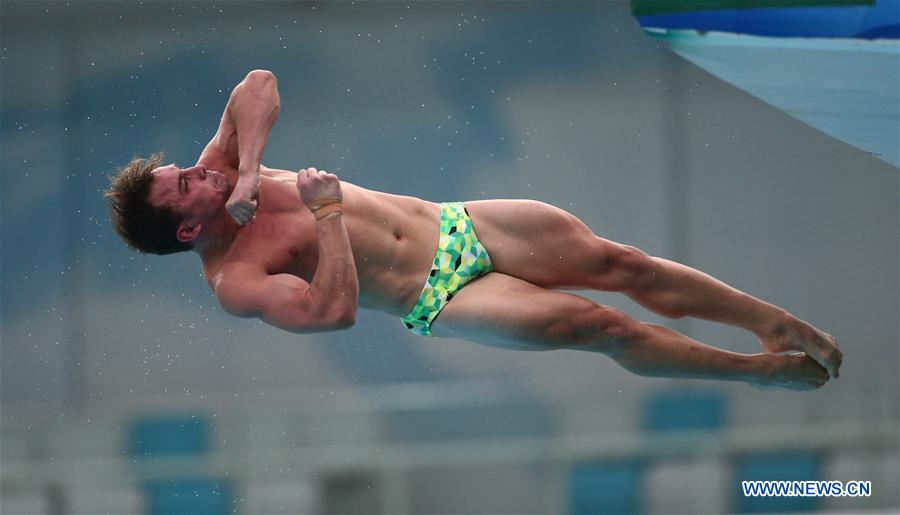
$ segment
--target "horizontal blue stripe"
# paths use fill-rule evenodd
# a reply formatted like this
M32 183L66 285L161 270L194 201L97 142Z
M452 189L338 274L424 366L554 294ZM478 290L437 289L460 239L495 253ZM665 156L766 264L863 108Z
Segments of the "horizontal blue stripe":
M569 514L574 515L617 514L621 515L644 513L645 486L646 462L640 459L625 459L576 464L569 472Z
M146 513L153 515L189 514L194 515L229 515L235 512L233 504L234 498L232 485L229 479L224 477L201 477L197 478L181 478L161 480L149 480L144 483L145 500L148 504Z
M785 451L783 452L769 452L739 456L735 459L732 486L733 511L739 513L757 513L817 511L823 507L823 497L750 497L743 495L741 488L741 481L809 481L822 480L822 457L818 452L796 451Z
M726 423L727 415L727 400L724 394L717 391L682 391L676 390L653 392L647 398L643 407L643 427L650 431L706 431L721 430Z
M152 457L164 455L199 455L207 452L210 447L209 436L211 429L208 422L205 418L196 416L185 416L177 417L158 416L154 417L139 417L132 421L128 428L127 437L128 452L133 457Z
M879 38L895 39L900 38L900 3L896 0L879 0L874 6L863 6L729 9L642 16L637 17L642 28L679 29L690 29L704 31L717 31L764 36L785 37L854 38L870 39Z

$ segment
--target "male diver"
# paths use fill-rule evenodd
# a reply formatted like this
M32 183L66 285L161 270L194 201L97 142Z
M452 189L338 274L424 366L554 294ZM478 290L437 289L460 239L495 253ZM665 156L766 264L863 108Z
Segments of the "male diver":
M270 71L253 70L233 89L216 133L192 167L164 164L159 153L148 159L135 158L114 177L106 194L111 222L126 244L139 252L161 254L192 250L200 256L205 278L225 312L241 317L254 317L293 333L340 330L354 325L357 307L379 310L400 317L406 328L417 335L460 338L487 345L523 350L583 349L604 354L638 375L745 381L759 388L816 389L837 376L843 359L835 338L779 308L733 288L697 270L597 236L578 218L559 208L533 200L486 200L438 204L417 198L368 190L311 167L295 173L261 165L265 144L281 108L276 78ZM559 290L582 289L621 292L653 312L672 318L690 316L741 327L758 335L764 353L740 354L708 346L660 325L637 321L623 312Z

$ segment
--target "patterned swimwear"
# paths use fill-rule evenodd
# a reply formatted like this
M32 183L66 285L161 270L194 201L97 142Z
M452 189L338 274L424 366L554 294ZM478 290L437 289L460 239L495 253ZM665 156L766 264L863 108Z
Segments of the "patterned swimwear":
M477 239L472 222L462 202L441 203L440 239L431 270L417 303L406 317L402 319L406 327L415 334L423 336L431 336L431 324L438 314L457 292L470 281L493 270L490 258L485 248Z

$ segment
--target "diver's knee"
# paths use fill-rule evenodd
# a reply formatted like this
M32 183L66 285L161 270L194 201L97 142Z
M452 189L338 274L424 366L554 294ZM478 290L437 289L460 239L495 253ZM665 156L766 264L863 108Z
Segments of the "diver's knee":
M606 291L617 291L617 292L640 289L651 282L657 274L659 265L652 257L642 250L636 247L597 238L594 265L594 279L598 284L598 289Z
M577 316L573 317L572 324L572 343L576 345L589 346L594 350L605 353L616 353L620 351L622 346L626 345L640 334L642 324L622 311L614 308L597 304L592 302L591 306Z

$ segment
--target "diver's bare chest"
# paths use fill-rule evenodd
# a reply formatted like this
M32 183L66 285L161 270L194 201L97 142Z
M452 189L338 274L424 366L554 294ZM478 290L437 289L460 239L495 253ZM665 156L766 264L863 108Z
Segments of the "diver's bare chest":
M305 208L286 212L266 212L261 210L250 224L240 229L240 233L235 239L225 258L219 263L204 263L204 271L208 281L212 282L220 270L227 269L230 264L249 264L262 269L269 275L290 274L311 282L318 263L318 247L314 217ZM274 199L270 196L268 200L272 203Z
M232 248L224 260L215 264L204 262L202 267L207 283L211 290L215 291L215 283L222 277L220 273L234 264L249 264L262 269L269 275L288 274L296 276L311 284L318 262L318 246L316 240L297 228L288 228L280 231L273 227L257 228L258 233L266 234L265 238L259 235L247 236L237 246ZM260 220L255 220L254 225Z
M270 274L288 273L310 281L316 268L318 250L315 221L313 216L303 204L296 189L296 174L289 172L271 172L262 179L261 190L262 204L255 220L241 231L247 231L235 244L239 246L235 255L239 255L244 260L249 260L262 267Z
M318 248L314 218L307 212L293 212L288 214L282 214L266 217L259 217L250 225L256 225L244 241L240 241L240 254L244 260L249 260L262 267L270 274L288 273L302 278L308 282L312 280L318 262Z

